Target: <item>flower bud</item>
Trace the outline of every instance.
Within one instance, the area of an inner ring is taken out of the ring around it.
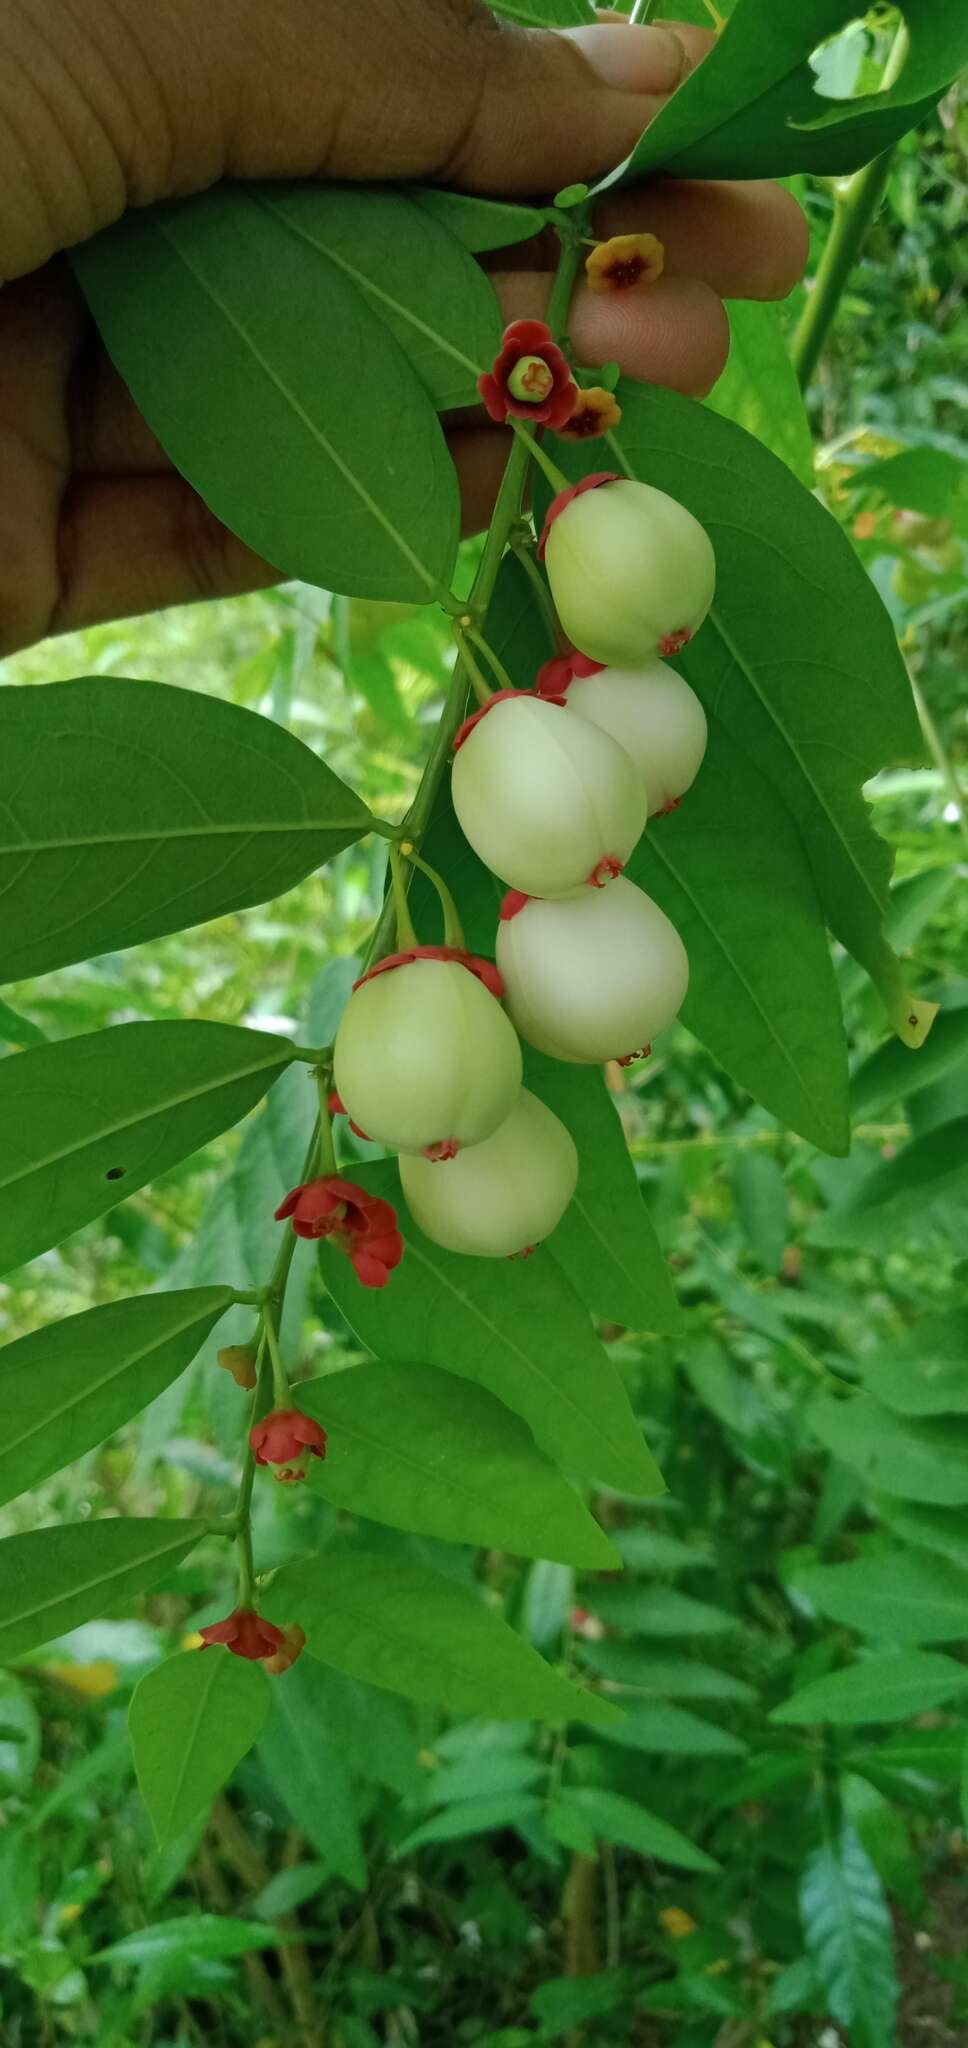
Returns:
[[[244,1390],[253,1390],[257,1383],[257,1352],[253,1346],[232,1346],[222,1347],[217,1353],[217,1365],[230,1373],[238,1386]]]
[[[444,1175],[418,1156],[402,1156],[399,1163],[404,1195],[413,1219],[430,1239],[448,1249],[466,1255],[499,1258],[525,1253],[552,1232],[569,1204],[577,1182],[578,1158],[570,1132],[543,1102],[523,1089],[513,1110],[492,1137],[462,1153]]]
[[[550,510],[541,544],[554,603],[566,634],[582,652],[605,664],[636,667],[654,653],[668,655],[682,650],[710,610],[715,584],[715,558],[707,533],[682,504],[663,492],[638,481],[612,477],[559,495]]]
[[[674,1020],[688,985],[688,959],[677,930],[655,902],[626,878],[619,878],[606,890],[556,901],[529,900],[521,907],[509,903],[498,929],[497,956],[505,980],[509,1009],[520,1034],[539,1050],[563,1061],[589,1064],[624,1058],[644,1047]]]
[[[369,976],[356,986],[339,1027],[333,1052],[336,1087],[351,1117],[375,1140],[402,1152],[430,1152],[436,1161],[452,1158],[455,1150],[488,1137],[509,1113],[521,1084],[521,1052],[517,1037],[499,1001],[477,975],[458,960],[418,956],[395,968]]]
[[[484,863],[508,885],[534,896],[561,896],[591,883],[596,887],[620,871],[644,829],[647,811],[644,789],[628,754],[607,734],[574,716],[562,705],[521,692],[495,700],[475,722],[455,755],[452,784],[453,807],[467,839]]]
[[[586,678],[575,677],[566,687],[567,708],[611,734],[632,758],[644,780],[650,818],[675,805],[694,780],[704,757],[707,738],[707,723],[702,703],[686,681],[660,660],[655,659],[635,669],[605,668]]]

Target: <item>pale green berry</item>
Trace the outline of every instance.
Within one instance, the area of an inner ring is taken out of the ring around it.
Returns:
[[[578,1160],[574,1142],[564,1125],[537,1097],[522,1088],[515,1107],[494,1134],[440,1169],[421,1157],[402,1155],[399,1164],[403,1192],[412,1217],[424,1234],[442,1247],[466,1255],[497,1258],[512,1256],[532,1248],[554,1231],[572,1197],[577,1182]]]
[[[693,782],[706,752],[707,724],[702,704],[687,682],[658,658],[636,668],[606,668],[588,677],[575,677],[567,689],[567,707],[611,734],[632,758],[644,779],[650,818],[677,802]]]
[[[710,539],[691,513],[674,498],[642,482],[620,479],[586,491],[572,499],[553,520],[546,543],[545,564],[556,609],[565,632],[582,653],[601,663],[625,667],[639,665],[651,655],[676,653],[692,637],[710,609],[715,587],[715,559]]]
[[[629,880],[619,877],[607,890],[556,901],[530,900],[501,919],[496,951],[510,1013],[521,1035],[538,1049],[564,1061],[589,1064],[627,1057],[650,1046],[654,1037],[675,1019],[688,987],[688,960],[678,932],[660,907]]]
[[[515,1101],[521,1084],[521,1049],[515,1032],[499,1001],[471,971],[456,961],[417,959],[364,981],[351,997],[337,1033],[334,1050],[334,1085],[351,1120],[370,1138],[398,1150],[417,1153],[434,1148],[446,1158],[450,1146],[474,1145],[498,1128]],[[433,1171],[446,1173],[438,1157]]]
[[[560,706],[523,693],[497,700],[473,728],[455,754],[452,784],[453,805],[464,834],[485,865],[514,889],[541,896],[562,896],[591,882],[597,885],[620,871],[644,829],[648,807],[640,777],[626,752],[607,734]]]

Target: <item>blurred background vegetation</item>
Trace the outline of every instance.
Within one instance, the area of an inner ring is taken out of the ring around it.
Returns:
[[[898,147],[883,207],[845,294],[808,402],[818,491],[851,538],[892,614],[924,712],[926,765],[899,764],[868,788],[877,825],[898,848],[893,936],[913,956],[912,983],[952,1011],[946,1055],[910,1081],[901,1061],[865,1065],[885,1033],[880,1009],[849,960],[838,961],[855,1069],[852,1158],[831,1162],[755,1108],[681,1029],[631,1078],[614,1073],[616,1104],[691,1321],[688,1344],[606,1329],[671,1490],[660,1504],[598,1498],[630,1569],[619,1585],[368,1527],[366,1538],[484,1587],[547,1655],[593,1670],[630,1708],[631,1734],[564,1737],[527,1726],[452,1722],[303,1661],[286,1680],[287,1701],[206,1828],[158,1856],[130,1774],[123,1715],[137,1677],[226,1605],[215,1547],[132,1612],[79,1630],[0,1677],[0,2036],[6,2048],[36,2043],[158,2044],[519,2044],[563,2040],[685,2048],[888,2048],[968,2042],[968,1847],[958,1801],[965,1739],[956,1703],[902,1725],[805,1734],[767,1721],[776,1699],[834,1669],[857,1636],[796,1589],[798,1573],[818,1560],[883,1556],[891,1529],[909,1534],[940,1573],[968,1562],[968,1541],[953,1509],[968,1503],[968,1408],[911,1425],[920,1471],[896,1481],[849,1443],[822,1440],[816,1395],[866,1381],[913,1322],[965,1303],[968,1148],[927,1201],[909,1186],[874,1241],[821,1245],[815,1223],[877,1161],[968,1116],[968,831],[958,786],[968,779],[968,486],[961,463],[968,348],[964,236],[968,116],[952,94],[931,126]],[[1,667],[6,685],[91,673],[149,677],[223,695],[289,723],[382,812],[398,815],[414,785],[451,660],[441,619],[292,586],[51,641]],[[4,1051],[133,1018],[198,1016],[327,1039],[382,893],[382,849],[356,846],[279,903],[7,990],[0,1023]],[[262,1282],[277,1239],[271,1209],[297,1173],[310,1108],[303,1075],[288,1073],[256,1118],[0,1285],[4,1337],[154,1285]],[[3,1533],[66,1516],[230,1512],[243,1422],[242,1399],[209,1345],[192,1371],[133,1427],[2,1513]],[[577,1841],[571,1861],[543,1827],[543,1802],[567,1765],[575,1783],[666,1819],[704,1846],[693,1869],[656,1861],[625,1815],[600,1857]],[[360,1353],[301,1254],[287,1312],[289,1346],[305,1375],[343,1367]],[[341,1548],[353,1526],[306,1489],[258,1489],[260,1558],[313,1542]],[[768,438],[772,389],[734,367],[713,400]],[[874,45],[862,25],[840,38],[825,89],[856,90]],[[819,252],[833,201],[819,182],[802,190]],[[852,1964],[824,1933],[832,1918],[858,1935]],[[853,1846],[846,1862],[822,1854],[834,1837]],[[738,368],[753,342],[737,313]],[[249,1333],[238,1309],[218,1341]],[[125,1936],[125,1955],[102,1963],[97,1952]],[[778,316],[791,334],[802,292]]]

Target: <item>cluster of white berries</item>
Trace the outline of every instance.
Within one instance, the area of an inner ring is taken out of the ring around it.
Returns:
[[[399,1152],[401,1180],[409,1210],[429,1238],[457,1252],[494,1258],[524,1252],[553,1231],[573,1195],[579,1166],[572,1137],[557,1117],[523,1086],[519,1036],[556,1059],[587,1064],[634,1057],[674,1020],[685,996],[689,968],[681,938],[658,905],[621,874],[650,816],[676,803],[698,773],[706,743],[706,718],[692,689],[662,661],[692,638],[712,602],[716,564],[707,534],[683,506],[649,485],[613,478],[593,478],[554,500],[542,540],[557,617],[579,653],[554,663],[539,692],[499,692],[461,729],[451,788],[457,820],[478,856],[508,887],[496,941],[497,969],[447,948],[419,948],[375,969],[352,995],[335,1041],[334,1078],[342,1104],[358,1128]]]

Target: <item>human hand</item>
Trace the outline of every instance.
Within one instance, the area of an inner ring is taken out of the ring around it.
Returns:
[[[523,32],[495,18],[481,0],[376,0],[342,9],[316,1],[172,0],[162,10],[129,0],[0,0],[6,63],[0,82],[0,643],[0,654],[77,626],[200,597],[234,594],[273,581],[275,572],[228,532],[173,469],[102,350],[61,253],[136,205],[202,189],[223,177],[415,178],[508,197],[550,193],[575,180],[590,180],[621,159],[714,39],[685,24],[634,27],[614,17],[569,33]],[[602,298],[578,287],[568,323],[578,358],[590,365],[616,359],[627,374],[700,396],[717,379],[729,347],[722,297],[776,298],[788,292],[806,260],[806,229],[798,207],[775,185],[665,181],[602,200],[595,225],[603,235],[649,228],[665,243],[665,274],[647,294]],[[462,489],[466,530],[486,523],[506,455],[506,430],[456,421],[447,430]],[[551,251],[535,243],[488,260],[505,319],[543,312],[550,286]]]

